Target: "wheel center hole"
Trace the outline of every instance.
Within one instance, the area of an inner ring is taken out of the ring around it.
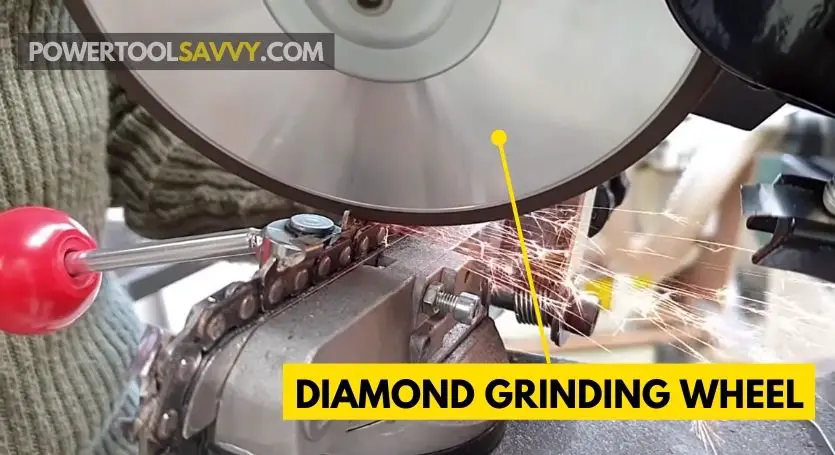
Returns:
[[[386,12],[391,6],[393,0],[351,0],[352,6],[359,12],[364,15],[373,16],[380,15]]]

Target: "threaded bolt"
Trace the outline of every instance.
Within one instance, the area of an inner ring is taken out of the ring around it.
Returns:
[[[582,336],[590,336],[593,332],[599,315],[600,303],[594,295],[584,293],[564,304],[546,296],[538,296],[540,311],[542,318],[543,326],[550,328],[550,336],[553,342],[559,346],[565,343],[567,332]],[[529,325],[537,325],[535,306],[531,294],[524,292],[511,292],[499,291],[491,294],[489,304],[514,312],[518,323]]]
[[[535,306],[531,294],[519,292],[512,293],[514,310],[517,322],[521,324],[532,325],[537,325]],[[549,298],[544,296],[538,296],[538,298],[543,325],[550,326],[559,310],[555,302]]]
[[[835,215],[835,177],[827,183],[824,189],[823,194],[823,204],[825,208],[831,215]]]
[[[472,324],[478,316],[481,305],[481,299],[476,295],[464,292],[457,295],[443,291],[443,285],[440,283],[433,283],[428,286],[423,299],[423,303],[428,306],[431,313],[436,314],[446,314],[450,315],[457,321],[464,324]]]

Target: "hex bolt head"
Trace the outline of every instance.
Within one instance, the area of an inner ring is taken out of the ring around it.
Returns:
[[[433,315],[437,314],[440,310],[436,304],[437,299],[442,292],[443,286],[441,283],[430,283],[427,287],[422,300],[423,305],[423,310],[426,314]]]

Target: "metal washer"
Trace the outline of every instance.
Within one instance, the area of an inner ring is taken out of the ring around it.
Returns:
[[[423,80],[449,70],[463,61],[478,48],[490,31],[500,7],[501,0],[450,0],[386,1],[378,14],[362,14],[354,1],[336,0],[265,0],[265,5],[276,22],[287,34],[312,33],[335,34],[335,60],[332,68],[344,74],[371,81],[388,82],[411,82]]]
[[[328,218],[320,215],[312,214],[299,214],[291,217],[287,227],[298,234],[323,236],[332,233],[335,228],[335,223]]]

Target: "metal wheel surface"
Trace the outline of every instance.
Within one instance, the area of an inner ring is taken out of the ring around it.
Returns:
[[[382,11],[362,11],[364,0],[65,0],[74,18],[85,33],[296,33],[336,31],[334,68],[327,71],[125,70],[118,72],[121,85],[171,130],[218,163],[277,194],[329,210],[351,209],[355,215],[373,220],[409,224],[459,224],[504,218],[510,213],[499,155],[488,139],[493,128],[508,132],[507,154],[520,210],[530,211],[564,201],[619,173],[657,145],[691,110],[715,78],[717,69],[680,31],[663,2],[652,0],[613,1],[609,0],[394,0],[382,1]]]

